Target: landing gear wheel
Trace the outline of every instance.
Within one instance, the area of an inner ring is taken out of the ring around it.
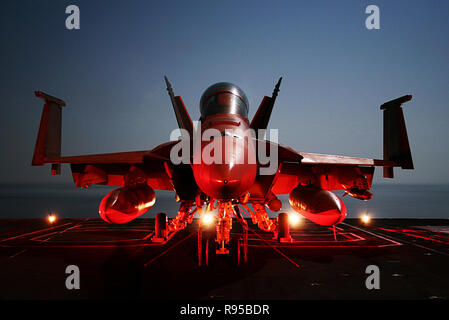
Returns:
[[[162,242],[166,240],[168,235],[168,224],[167,215],[164,213],[159,213],[156,215],[155,224],[155,231],[154,236],[152,239],[153,242]]]
[[[277,219],[278,228],[277,229],[277,237],[278,241],[283,242],[292,242],[292,239],[290,235],[289,223],[288,218],[288,214],[286,213],[279,213]]]
[[[201,225],[198,234],[198,260],[199,258],[198,265],[201,266],[211,266],[215,265],[216,257],[217,244],[215,238],[216,240],[216,230],[215,226],[210,226],[207,228],[202,228]]]
[[[244,260],[243,254],[243,247],[241,241],[241,239],[237,238],[232,238],[230,239],[229,248],[229,252],[230,250],[229,256],[230,260],[232,266],[237,266],[243,264]]]

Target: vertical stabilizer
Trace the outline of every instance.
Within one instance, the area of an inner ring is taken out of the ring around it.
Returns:
[[[40,91],[36,91],[35,95],[45,101],[42,113],[40,125],[33,156],[32,165],[43,165],[53,158],[58,158],[61,154],[61,137],[62,107],[66,105],[64,101],[49,95]],[[59,174],[60,170],[59,165],[52,165],[52,174]]]
[[[383,104],[380,109],[384,111],[384,160],[396,162],[402,169],[414,169],[412,157],[408,137],[406,126],[403,113],[402,104],[411,100],[412,96],[410,95],[406,95]],[[384,167],[384,177],[393,178],[393,167]]]
[[[272,97],[265,96],[262,101],[250,125],[250,128],[256,130],[262,129],[266,129],[268,125],[271,115],[274,104],[277,97],[282,79],[282,76],[277,83],[275,87],[273,92]]]
[[[193,123],[180,96],[175,96],[171,85],[166,76],[164,77],[166,84],[168,93],[174,110],[178,125],[180,129],[184,129],[188,131],[191,137],[193,137]]]

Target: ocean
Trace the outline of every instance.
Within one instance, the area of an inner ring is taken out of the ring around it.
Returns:
[[[102,186],[95,186],[85,189],[75,188],[73,184],[58,184],[0,184],[0,218],[41,218],[54,211],[61,218],[98,218],[98,207],[101,199],[116,187]],[[374,218],[440,218],[449,219],[449,209],[447,205],[449,198],[449,185],[407,185],[379,184],[372,187],[373,197],[370,201],[365,202],[347,196],[343,198],[348,210],[347,218],[357,218],[363,213],[368,213]],[[165,212],[170,217],[175,217],[179,205],[175,201],[174,192],[164,191],[156,191],[156,205],[141,217],[144,218],[152,218],[159,212]],[[278,197],[283,201],[283,212],[293,211],[288,202],[288,195]],[[337,196],[342,196],[343,191],[336,191]],[[277,213],[269,213],[273,218]]]

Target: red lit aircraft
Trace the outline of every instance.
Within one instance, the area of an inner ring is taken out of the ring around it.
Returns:
[[[333,226],[343,221],[346,216],[346,207],[342,200],[331,191],[344,190],[346,194],[361,200],[369,200],[372,196],[370,191],[375,166],[384,166],[384,177],[393,178],[393,168],[413,169],[413,165],[402,108],[402,104],[410,100],[413,96],[407,95],[385,103],[381,107],[384,113],[384,155],[383,160],[298,152],[279,144],[265,140],[257,135],[248,139],[238,135],[228,134],[229,130],[266,130],[282,79],[276,85],[271,98],[265,95],[251,123],[248,118],[248,100],[240,88],[230,83],[218,83],[211,86],[203,93],[200,104],[200,132],[215,128],[218,134],[194,147],[189,161],[176,164],[170,159],[171,150],[179,141],[171,141],[158,146],[153,150],[61,157],[61,112],[66,102],[39,91],[34,94],[45,101],[33,158],[32,165],[51,164],[51,174],[60,174],[60,164],[70,163],[74,182],[77,187],[86,187],[95,184],[116,186],[120,187],[104,197],[99,206],[100,216],[108,223],[120,224],[128,222],[143,214],[154,205],[156,198],[154,190],[174,190],[180,206],[175,218],[169,220],[165,213],[156,214],[155,240],[167,238],[168,233],[180,230],[193,221],[193,214],[198,213],[200,217],[199,243],[200,257],[205,253],[205,260],[216,253],[227,254],[233,243],[231,236],[232,218],[236,218],[246,231],[247,225],[242,213],[251,217],[254,224],[264,231],[271,232],[281,241],[289,241],[287,214],[280,212],[277,219],[271,219],[265,208],[275,212],[281,211],[283,205],[276,195],[289,194],[289,200],[293,209],[308,219],[320,225]],[[198,134],[180,96],[175,96],[166,77],[167,88],[179,127],[189,134],[190,139]],[[272,174],[260,174],[259,169],[264,166],[256,152],[261,143],[277,148],[277,159],[276,168]],[[231,150],[226,149],[222,157],[232,160],[216,163],[196,161],[213,142],[224,145],[232,145]]]

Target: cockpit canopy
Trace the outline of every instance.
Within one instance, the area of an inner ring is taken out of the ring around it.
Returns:
[[[237,86],[231,83],[225,82],[221,82],[213,85],[206,89],[201,98],[200,103],[200,108],[201,116],[203,119],[210,115],[228,113],[237,114],[247,119],[249,105],[248,100],[244,92]]]

